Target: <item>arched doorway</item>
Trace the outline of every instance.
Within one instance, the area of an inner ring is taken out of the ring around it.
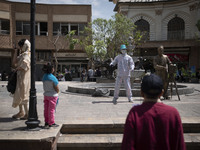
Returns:
[[[183,40],[185,37],[185,23],[183,19],[179,17],[175,16],[177,17],[175,17],[168,22],[168,40]]]
[[[144,41],[149,40],[150,25],[146,20],[142,19],[141,19],[135,22],[136,27],[137,26],[136,30],[141,32],[143,36],[143,40],[146,40]]]

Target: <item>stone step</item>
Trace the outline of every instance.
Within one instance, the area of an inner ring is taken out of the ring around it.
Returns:
[[[98,134],[102,134],[109,133],[107,134],[114,133],[123,133],[124,124],[63,124],[62,128],[61,129],[61,133],[64,134],[95,134],[93,133]]]
[[[120,123],[116,124],[63,124],[62,128],[61,129],[61,133],[64,134],[95,134],[104,134],[119,133],[123,133],[124,127],[124,123]],[[195,118],[197,119],[195,120],[191,118],[189,119],[184,119],[182,120],[184,133],[200,133],[200,122],[199,118]]]
[[[60,150],[65,150],[63,149],[72,150],[85,150],[83,149],[92,150],[116,150],[120,149],[121,144],[122,140],[123,134],[62,134],[59,138],[57,144],[57,149]],[[200,148],[200,133],[185,133],[184,136],[187,149],[188,150],[199,150]]]
[[[68,150],[75,148],[78,150],[80,149],[84,149],[84,148],[88,150],[93,149],[107,148],[111,149],[112,148],[113,150],[120,147],[122,138],[122,134],[64,134],[60,136],[57,143],[57,149],[59,150],[70,149]]]

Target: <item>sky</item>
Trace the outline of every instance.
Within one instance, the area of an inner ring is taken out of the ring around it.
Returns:
[[[34,0],[37,2],[35,3],[52,4],[88,4],[92,5],[92,20],[96,19],[97,18],[109,19],[116,13],[113,10],[115,6],[116,5],[112,3],[114,2],[109,2],[109,0]],[[22,2],[26,2],[30,3],[32,1],[30,0],[10,0],[8,1]]]

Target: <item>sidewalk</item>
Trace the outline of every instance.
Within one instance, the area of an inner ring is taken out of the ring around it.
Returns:
[[[69,82],[60,82],[59,84],[61,92],[59,98],[59,103],[57,107],[55,116],[56,120],[59,124],[70,122],[88,122],[97,121],[99,122],[107,120],[111,120],[117,118],[117,120],[121,119],[124,120],[128,112],[132,106],[132,103],[129,103],[126,97],[119,97],[117,105],[113,105],[112,101],[112,97],[92,97],[91,95],[66,92],[68,85],[72,86],[74,84],[80,84],[80,82],[73,82],[67,81]],[[163,103],[176,107],[180,113],[181,117],[200,117],[200,98],[199,100],[200,93],[200,84],[183,84],[195,89],[194,93],[186,95],[180,95],[181,101],[178,101],[178,96],[174,95],[171,100],[164,100]],[[0,82],[0,103],[1,101],[0,110],[0,118],[6,118],[11,121],[9,118],[14,114],[18,112],[18,108],[11,108],[12,102],[12,98],[6,90],[6,86],[2,88],[2,85],[6,85],[6,82]],[[38,118],[43,126],[43,95],[42,82],[36,82],[37,98],[37,104]],[[13,121],[7,126],[6,120],[4,120],[4,126],[0,125],[1,129],[7,128],[12,130],[12,126],[16,121]],[[142,97],[134,97],[135,103],[142,103]],[[24,121],[17,121],[18,123],[24,123]],[[84,87],[84,83],[83,84]]]
[[[59,103],[56,110],[55,117],[56,123],[61,126],[58,128],[52,128],[48,130],[42,129],[38,131],[27,131],[25,121],[12,119],[12,115],[18,112],[18,108],[12,108],[12,98],[6,90],[6,82],[0,81],[0,103],[1,101],[0,110],[0,140],[36,140],[47,139],[50,137],[57,137],[62,124],[107,124],[124,123],[127,115],[133,104],[128,102],[127,97],[119,97],[117,105],[113,105],[112,101],[112,97],[93,97],[90,95],[66,92],[68,86],[71,86],[76,84],[80,84],[80,82],[60,82],[59,85],[61,92],[59,96]],[[163,103],[173,106],[177,108],[181,116],[183,122],[191,121],[196,122],[200,122],[200,84],[184,84],[195,89],[194,93],[186,95],[180,95],[181,101],[178,101],[178,97],[176,95],[171,98],[173,99],[163,101]],[[38,119],[41,121],[40,126],[44,126],[43,107],[43,95],[42,82],[36,82],[37,98],[37,105]],[[135,103],[140,104],[142,103],[142,97],[134,97]],[[85,83],[82,83],[84,87]]]

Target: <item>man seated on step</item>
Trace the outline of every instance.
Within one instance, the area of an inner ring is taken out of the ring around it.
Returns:
[[[134,106],[130,111],[127,117],[125,125],[123,138],[121,150],[186,150],[183,134],[183,130],[180,116],[178,112],[174,107],[163,104],[160,100],[161,95],[162,97],[163,91],[163,83],[161,78],[154,74],[149,75],[144,75],[141,85],[141,94],[144,99],[143,103],[140,105]]]

